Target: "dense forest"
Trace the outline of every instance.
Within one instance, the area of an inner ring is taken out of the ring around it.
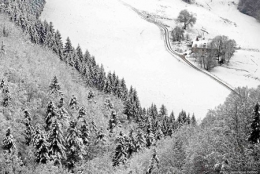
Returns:
[[[239,11],[240,11],[245,14],[252,16],[258,20],[259,22],[260,20],[260,0],[240,0],[238,6]]]
[[[148,108],[142,108],[136,91],[133,87],[127,88],[125,80],[120,78],[113,72],[106,73],[102,65],[97,64],[94,57],[87,51],[83,52],[80,46],[73,47],[68,37],[63,45],[62,37],[58,30],[54,30],[54,25],[45,21],[40,21],[39,17],[44,7],[45,0],[0,0],[1,7],[0,22],[0,38],[1,42],[0,63],[0,159],[0,172],[5,174],[22,173],[121,173],[185,173],[189,174],[214,173],[220,173],[224,171],[260,171],[260,137],[259,132],[260,120],[259,115],[260,86],[256,89],[238,88],[236,93],[230,94],[225,103],[214,110],[211,110],[200,124],[197,123],[195,116],[183,111],[176,115],[172,112],[168,113],[167,108],[163,105],[158,108],[154,103]]]

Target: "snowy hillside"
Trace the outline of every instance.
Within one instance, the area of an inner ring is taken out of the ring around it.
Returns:
[[[179,112],[183,109],[190,113],[194,112],[197,117],[203,118],[208,110],[213,108],[223,102],[230,91],[213,80],[172,57],[165,49],[164,43],[159,28],[153,24],[149,23],[142,19],[134,12],[129,8],[123,5],[122,1],[116,0],[104,1],[106,0],[77,0],[77,4],[72,0],[48,0],[41,18],[54,22],[54,24],[60,31],[63,37],[69,36],[75,46],[79,43],[83,49],[88,49],[96,58],[97,62],[105,65],[106,70],[114,71],[121,76],[125,78],[128,85],[133,85],[137,90],[142,106],[146,107],[150,106],[152,102],[159,106],[164,103],[169,111],[173,110],[175,114]],[[172,27],[176,26],[174,20],[177,16],[180,10],[185,8],[197,14],[198,21],[194,29],[189,31],[195,36],[202,27],[206,28],[210,33],[208,37],[213,37],[220,34],[227,35],[231,38],[236,40],[241,47],[258,49],[259,45],[254,45],[256,38],[260,38],[260,34],[254,34],[260,26],[253,18],[241,14],[235,9],[235,5],[226,3],[222,4],[214,3],[209,4],[213,10],[207,10],[205,2],[201,0],[200,4],[204,6],[196,5],[189,5],[179,0],[125,0],[123,1],[141,10],[168,18],[169,19],[161,21]],[[229,76],[225,75],[219,67],[214,73],[228,82],[230,79],[239,77],[238,83],[236,80],[230,81],[232,85],[237,86],[237,84],[246,84],[248,79],[253,79],[251,87],[257,84],[255,79],[237,75],[234,70],[223,68],[225,72],[233,71]],[[232,14],[229,20],[233,23],[228,23],[219,16],[220,11],[213,7],[223,6],[223,19],[230,15],[226,12],[229,7]],[[240,23],[242,18],[250,27],[248,35],[244,35],[245,29],[244,23]],[[254,60],[258,65],[259,56],[259,52],[254,52]],[[235,55],[244,61],[244,59],[239,52]],[[240,66],[237,62],[232,63],[232,67]],[[252,63],[248,62],[250,71]],[[235,14],[239,15],[236,21]],[[243,54],[247,54],[247,51],[243,51]]]

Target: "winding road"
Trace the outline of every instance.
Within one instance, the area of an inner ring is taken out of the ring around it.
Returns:
[[[154,19],[150,17],[150,15],[140,11],[137,9],[121,1],[124,5],[130,8],[134,11],[142,18],[147,21],[152,23],[159,27],[161,31],[163,31],[165,46],[167,51],[174,57],[178,60],[181,61],[183,61],[194,69],[208,76],[231,91],[239,95],[237,91],[231,86],[219,78],[205,70],[199,68],[186,59],[184,55],[178,53],[172,49],[170,42],[170,37],[168,28],[163,24],[161,22]]]

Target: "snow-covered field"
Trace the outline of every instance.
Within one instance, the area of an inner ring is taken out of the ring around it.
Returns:
[[[134,12],[129,8],[124,5],[118,0],[79,0],[75,1],[71,0],[48,0],[41,18],[53,22],[55,27],[59,29],[65,40],[68,35],[75,47],[79,43],[83,49],[87,49],[95,56],[98,63],[103,63],[107,71],[115,71],[120,77],[124,77],[128,85],[133,85],[137,90],[142,106],[147,107],[154,103],[159,107],[161,104],[165,104],[169,111],[173,110],[176,115],[183,109],[191,113],[195,113],[196,117],[200,118],[204,117],[208,109],[212,109],[223,102],[230,91],[203,74],[178,61],[169,54],[165,49],[164,43],[159,28],[153,24],[149,23],[142,19]],[[197,35],[196,29],[203,27],[212,32],[212,36],[228,28],[232,24],[226,24],[217,15],[219,11],[212,13],[208,10],[199,6],[190,6],[178,0],[122,0],[139,9],[169,18],[163,22],[173,27],[175,24],[174,20],[181,9],[186,7],[195,11],[199,9],[198,20],[198,24],[195,29],[190,31]],[[258,48],[259,46],[254,44],[253,40],[259,36],[255,35],[252,40],[247,40],[246,34],[237,41],[243,48]],[[238,72],[240,71],[224,68],[224,71],[218,67],[214,73],[227,81],[227,77],[223,72],[227,72],[232,71]],[[255,32],[255,28],[259,25],[254,20],[246,16],[245,18],[251,27],[250,32]],[[216,27],[202,22],[207,20],[215,24],[220,24],[224,28],[220,30]],[[238,83],[235,79],[231,84],[247,84],[242,82],[239,75]],[[254,59],[256,65],[259,58],[259,54],[254,52],[253,56],[258,57]],[[231,62],[232,65],[239,66],[238,62]],[[248,66],[250,70],[251,63],[248,60]],[[239,61],[244,57],[239,54]],[[237,26],[243,25],[236,21]],[[230,38],[236,37],[235,33]],[[230,75],[231,80],[234,76]],[[231,33],[235,31],[230,29]],[[240,32],[244,31],[241,28]],[[237,36],[242,35],[238,33]]]

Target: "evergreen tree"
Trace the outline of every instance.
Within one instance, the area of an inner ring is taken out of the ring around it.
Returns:
[[[125,164],[125,163],[127,159],[127,150],[125,144],[125,140],[123,135],[121,131],[119,137],[117,137],[116,142],[116,146],[115,153],[112,160],[113,164],[113,166],[119,166],[121,164]]]
[[[13,152],[16,148],[15,140],[12,134],[11,135],[11,130],[9,127],[6,132],[6,136],[3,140],[3,149],[7,151],[9,153]]]
[[[74,168],[77,162],[78,162],[83,158],[82,155],[83,143],[81,138],[80,137],[79,131],[78,131],[76,126],[76,122],[71,121],[70,124],[70,126],[67,132],[68,134],[66,138],[66,147],[67,161],[67,165],[69,169],[70,170]]]
[[[185,124],[187,120],[187,116],[186,112],[182,110],[179,114],[178,119],[177,120],[179,125],[181,126]]]
[[[126,85],[124,78],[123,78],[120,83],[120,88],[121,92],[119,93],[122,94],[118,97],[120,98],[124,101],[126,101],[128,94],[127,88]]]
[[[81,118],[86,115],[86,111],[84,107],[82,107],[79,109],[78,118],[78,119]]]
[[[76,49],[76,50],[80,63],[82,63],[84,59],[84,56],[81,48],[79,44]]]
[[[146,136],[146,147],[150,148],[151,146],[155,145],[155,137],[152,131],[148,131],[147,135]]]
[[[63,51],[63,61],[67,62],[68,64],[68,62],[72,56],[72,54],[74,47],[73,49],[72,44],[69,38],[69,36],[66,40],[66,41]]]
[[[66,156],[64,144],[65,144],[63,134],[59,124],[56,119],[52,125],[52,129],[49,136],[48,141],[50,143],[49,150],[49,155],[51,160],[55,162],[53,163],[56,165],[61,165],[63,160],[67,159],[66,158]]]
[[[93,98],[94,98],[95,95],[94,94],[92,90],[90,90],[88,94],[88,100],[89,100]]]
[[[2,90],[3,95],[3,99],[2,104],[4,107],[8,107],[10,103],[11,99],[8,86],[6,85]]]
[[[255,144],[256,143],[260,143],[260,111],[259,104],[257,103],[254,108],[253,115],[253,120],[251,124],[251,131],[250,135],[248,139],[251,143]]]
[[[90,132],[89,127],[88,129],[88,125],[86,121],[87,120],[83,120],[83,122],[80,128],[80,136],[83,141],[83,143],[85,146],[89,144]]]
[[[98,84],[97,88],[99,89],[97,90],[103,91],[105,87],[106,79],[106,74],[103,66],[102,63],[98,73],[98,83],[96,84]]]
[[[158,170],[159,166],[159,162],[160,162],[158,157],[157,154],[156,150],[154,148],[154,151],[152,157],[150,161],[150,163],[146,172],[146,174],[150,174],[154,172],[153,171],[157,168]]]
[[[46,164],[49,159],[49,143],[47,141],[45,133],[42,131],[41,130],[39,126],[37,126],[35,132],[35,134],[33,138],[33,145],[36,150],[35,154],[36,160],[37,163],[41,163]]]
[[[190,114],[189,113],[186,120],[186,124],[190,124],[191,122]]]
[[[197,123],[194,113],[193,114],[191,119],[191,123],[194,127],[195,125],[196,127]]]
[[[113,110],[111,113],[111,117],[109,121],[109,127],[110,133],[113,133],[114,128],[117,126],[118,122],[117,115],[115,111]]]
[[[78,103],[77,99],[73,94],[72,97],[70,101],[69,105],[71,108],[72,109],[77,109],[78,105]]]
[[[59,56],[62,61],[63,59],[63,44],[61,35],[59,31],[60,30],[57,30],[54,37],[55,37],[55,45],[53,49],[55,53]]]
[[[168,116],[166,107],[164,107],[166,106],[162,104],[162,105],[159,111],[159,115],[161,119],[167,116]]]
[[[31,124],[31,118],[29,112],[25,110],[24,113],[24,123],[26,128],[25,131],[25,141],[26,145],[27,145],[29,146],[32,140],[33,136],[33,132],[34,132],[33,128]]]
[[[146,140],[144,136],[142,131],[139,129],[138,130],[136,136],[136,151],[138,151],[142,149],[143,149],[143,146],[144,148],[146,144]]]
[[[47,131],[50,130],[51,125],[52,125],[54,117],[55,117],[57,116],[56,109],[52,101],[50,101],[47,106],[47,108],[45,120],[45,128]]]
[[[45,31],[46,29],[46,36],[44,44],[46,46],[49,48],[51,48],[53,51],[53,48],[55,44],[55,32],[52,22],[49,22],[51,23],[47,25]]]
[[[2,78],[0,85],[0,89],[3,89],[6,85],[5,86],[5,82]]]
[[[58,82],[58,80],[56,76],[55,75],[49,87],[50,89],[50,94],[58,95],[61,94],[60,88],[61,90],[61,88]]]

